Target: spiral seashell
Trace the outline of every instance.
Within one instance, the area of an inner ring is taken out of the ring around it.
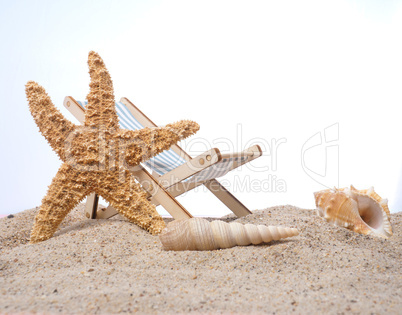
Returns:
[[[359,190],[351,185],[350,188],[332,189],[325,190],[314,193],[317,210],[318,215],[327,221],[338,226],[346,228],[361,234],[370,234],[388,239],[393,234],[390,219],[390,212],[387,203],[387,199],[383,199],[376,193],[372,187],[364,190]]]
[[[221,249],[237,246],[254,245],[280,239],[298,235],[299,233],[297,229],[272,226],[246,224],[244,225],[236,222],[228,223],[218,220],[210,222],[201,218],[185,219],[172,221],[167,226],[159,235],[160,240],[165,250],[208,250]]]

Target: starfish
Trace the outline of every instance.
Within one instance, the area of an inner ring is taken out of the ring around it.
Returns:
[[[198,124],[192,121],[184,120],[161,127],[136,130],[120,129],[116,111],[112,81],[103,61],[97,53],[90,51],[88,60],[90,79],[90,92],[87,97],[88,103],[86,108],[84,125],[76,125],[67,120],[53,104],[43,87],[32,81],[26,83],[26,93],[31,113],[40,131],[63,162],[49,187],[36,216],[30,239],[31,244],[50,239],[66,215],[90,193],[95,192],[107,201],[120,213],[136,224],[153,234],[158,234],[166,225],[153,205],[149,203],[145,192],[131,174],[129,169],[167,149],[173,144],[195,133],[199,128]]]

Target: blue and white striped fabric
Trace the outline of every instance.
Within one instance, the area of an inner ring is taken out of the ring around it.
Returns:
[[[235,158],[230,158],[224,159],[221,161],[208,168],[207,168],[188,179],[188,183],[199,182],[206,181],[207,180],[221,177],[227,174],[232,168],[234,162],[238,162],[240,159],[240,163],[244,162],[248,157],[239,157]]]
[[[186,162],[184,159],[171,149],[164,151],[158,155],[143,163],[160,175],[163,175],[173,170]],[[233,163],[238,161],[243,162],[248,158],[246,157],[241,157],[237,158],[232,158],[224,159],[220,162],[206,169],[187,179],[186,182],[190,183],[195,182],[201,182],[216,178],[223,176],[231,170]],[[124,129],[134,130],[143,129],[142,125],[132,114],[122,102],[116,102],[115,104],[120,126]],[[88,102],[77,101],[79,105],[85,109]]]

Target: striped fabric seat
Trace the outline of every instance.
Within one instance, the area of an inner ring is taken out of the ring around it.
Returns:
[[[145,165],[160,175],[163,175],[173,170],[186,162],[184,159],[171,149],[165,151],[145,162],[144,163]],[[221,161],[189,178],[185,181],[189,183],[206,181],[210,179],[221,177],[228,173],[231,169],[234,162],[243,162],[248,158],[243,156],[238,158],[228,158]],[[145,128],[142,125],[133,115],[122,102],[116,102],[115,104],[120,126],[122,129],[136,130]],[[77,101],[79,105],[85,109],[88,101]]]
[[[248,158],[246,157],[240,157],[238,158],[230,158],[224,159],[218,163],[215,164],[210,167],[205,169],[191,177],[187,180],[189,183],[196,182],[202,182],[207,180],[221,177],[228,173],[232,168],[233,163],[239,161],[243,162]]]

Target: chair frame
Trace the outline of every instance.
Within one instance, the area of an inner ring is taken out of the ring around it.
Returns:
[[[244,162],[233,163],[230,171],[261,156],[262,152],[261,148],[257,145],[252,146],[242,152],[230,154],[221,154],[217,148],[211,149],[193,158],[177,145],[175,144],[170,148],[185,160],[186,162],[173,170],[161,176],[155,172],[151,174],[141,165],[130,171],[147,193],[149,201],[156,206],[161,205],[171,214],[174,219],[192,218],[192,215],[177,201],[176,197],[201,185],[204,185],[209,190],[237,216],[240,217],[253,213],[245,206],[214,178],[206,181],[187,183],[182,181],[208,168],[226,158],[236,158],[245,156],[249,157]],[[99,197],[94,193],[88,196],[85,208],[85,214],[87,218],[96,219],[94,218],[105,219],[109,218],[119,213],[111,206],[98,210],[98,201]],[[140,123],[145,127],[157,127],[157,125],[151,120],[131,102],[124,97],[120,100]],[[73,97],[67,96],[62,104],[83,124],[85,117],[85,111]]]

